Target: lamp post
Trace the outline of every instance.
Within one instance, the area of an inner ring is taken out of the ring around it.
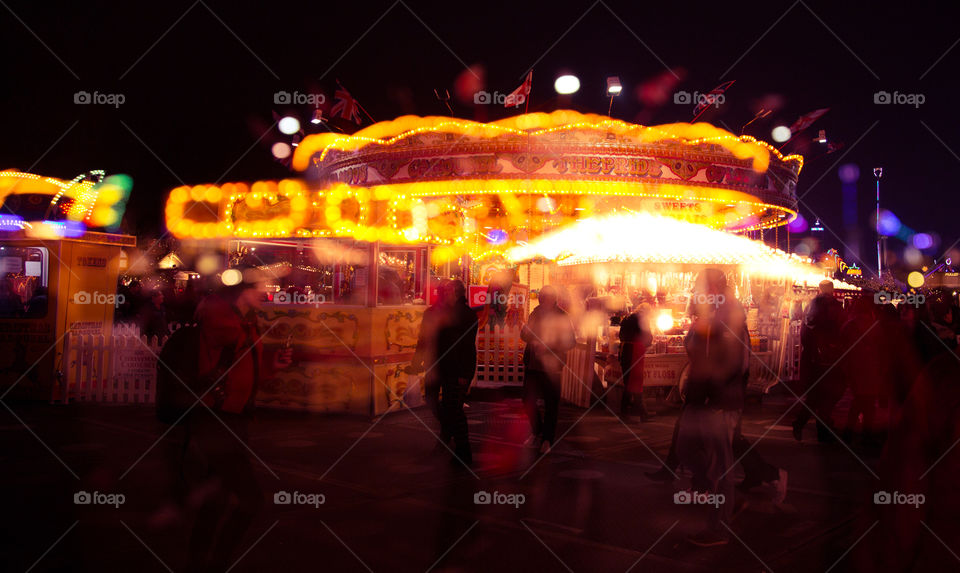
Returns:
[[[882,176],[883,168],[881,167],[876,167],[873,171],[876,181],[876,221],[877,243],[878,271],[878,278],[882,278],[882,263],[881,250],[882,236],[880,228],[880,180]]]

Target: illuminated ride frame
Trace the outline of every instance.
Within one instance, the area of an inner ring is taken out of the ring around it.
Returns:
[[[102,336],[108,341],[112,335],[118,273],[124,259],[123,249],[135,247],[137,238],[111,231],[121,219],[131,181],[125,176],[104,176],[103,171],[92,171],[70,181],[9,170],[0,172],[0,334],[0,390],[22,400],[67,401],[68,390],[58,383],[58,372],[65,374],[76,365],[63,363],[67,334],[93,339]],[[84,364],[90,377],[103,380],[101,365]]]
[[[554,264],[538,261],[517,265],[506,258],[507,251],[582,219],[620,213],[651,212],[734,233],[786,225],[796,214],[796,184],[803,158],[781,155],[774,147],[748,136],[738,137],[705,123],[644,127],[597,115],[561,111],[516,116],[487,124],[446,117],[405,117],[375,124],[351,135],[329,133],[307,136],[296,149],[292,165],[306,176],[301,180],[179,187],[171,192],[166,209],[167,226],[177,238],[227,243],[232,262],[259,262],[261,267],[291,273],[311,271],[332,277],[329,281],[292,287],[306,304],[288,304],[298,297],[284,295],[267,306],[262,318],[267,344],[281,344],[293,335],[296,365],[262,387],[260,401],[277,406],[325,411],[383,412],[406,390],[407,376],[402,372],[412,355],[421,318],[431,290],[431,268],[437,276],[459,276],[469,284],[490,267],[514,270],[520,282],[534,289],[550,282]],[[398,281],[406,286],[401,297],[384,295],[385,266],[412,270]],[[274,289],[290,289],[289,282],[278,276]]]

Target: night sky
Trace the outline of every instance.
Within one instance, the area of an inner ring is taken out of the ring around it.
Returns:
[[[289,138],[272,129],[272,112],[299,111],[308,127],[309,106],[294,110],[274,105],[274,92],[323,89],[330,97],[339,79],[377,121],[405,114],[440,115],[448,111],[433,95],[433,88],[450,89],[467,64],[482,66],[487,91],[511,92],[532,65],[534,72],[531,112],[567,107],[586,112],[606,113],[605,76],[619,75],[625,90],[612,107],[614,117],[650,124],[691,120],[691,106],[673,104],[673,90],[706,92],[724,80],[736,80],[723,105],[701,118],[737,133],[763,104],[777,103],[773,115],[748,127],[746,133],[770,141],[770,129],[820,107],[832,110],[786,148],[808,156],[800,179],[801,213],[812,222],[818,215],[827,228],[826,243],[847,253],[838,166],[852,162],[859,166],[857,221],[862,230],[861,265],[875,268],[871,231],[874,190],[873,167],[883,165],[882,202],[913,230],[938,233],[941,240],[928,254],[937,258],[958,239],[955,175],[960,169],[956,71],[960,61],[955,11],[935,3],[815,2],[545,2],[343,2],[71,2],[55,7],[47,3],[10,1],[0,11],[5,70],[2,97],[3,137],[0,168],[12,167],[68,179],[95,167],[133,176],[134,186],[125,228],[146,238],[163,232],[162,211],[165,194],[176,185],[277,178],[290,173],[270,155],[269,145]],[[676,74],[680,78],[661,105],[640,102],[636,89]],[[558,101],[552,81],[564,69],[579,75],[583,87],[570,99]],[[450,101],[458,117],[497,119],[513,111]],[[124,94],[122,106],[73,104],[75,92]],[[923,94],[923,105],[874,104],[874,93]],[[832,154],[810,141],[820,129],[846,146]]]

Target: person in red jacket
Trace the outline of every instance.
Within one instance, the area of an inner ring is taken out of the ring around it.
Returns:
[[[189,571],[226,570],[240,542],[264,502],[249,456],[248,425],[253,413],[258,383],[276,370],[287,366],[291,363],[292,349],[284,349],[271,353],[264,352],[256,314],[264,299],[264,291],[255,270],[248,269],[244,281],[207,297],[198,306],[196,319],[202,334],[199,349],[199,370],[211,389],[200,395],[203,405],[194,407],[187,419],[189,445],[203,466],[203,478],[194,490],[205,494],[195,522],[188,547]],[[235,496],[238,504],[231,512],[228,501]]]

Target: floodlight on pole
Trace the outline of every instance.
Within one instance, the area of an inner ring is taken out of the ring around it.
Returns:
[[[610,116],[612,112],[612,105],[614,97],[621,95],[622,91],[622,85],[618,76],[611,76],[606,78],[607,90],[607,94],[610,98],[608,109],[608,116]]]

